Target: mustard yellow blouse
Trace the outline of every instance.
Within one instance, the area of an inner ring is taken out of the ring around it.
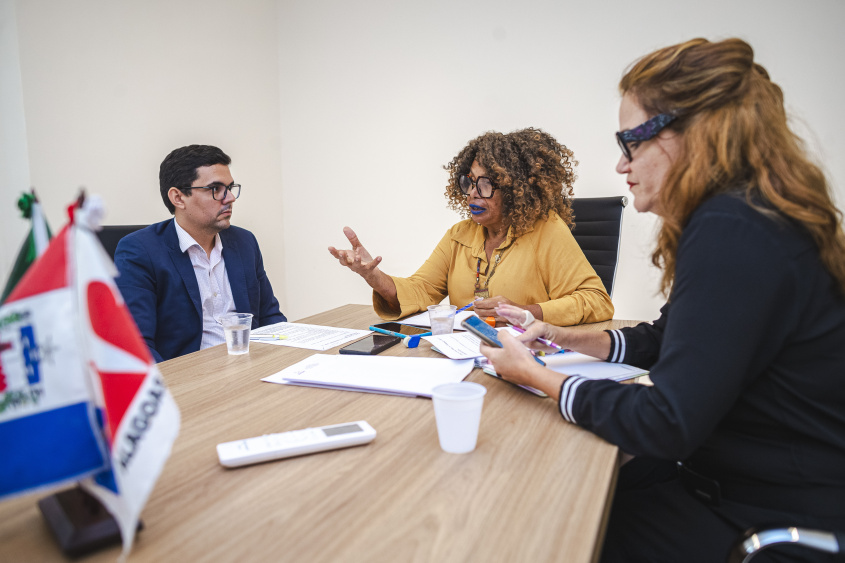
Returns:
[[[459,222],[447,232],[426,262],[409,278],[392,277],[395,283],[401,311],[391,310],[381,296],[374,292],[373,305],[378,315],[385,320],[394,320],[425,310],[427,306],[438,303],[448,295],[451,303],[461,308],[474,299],[477,261],[481,258],[480,283],[483,288],[490,276],[488,289],[491,297],[502,295],[519,305],[540,304],[546,322],[560,326],[602,321],[613,318],[614,307],[600,279],[585,257],[566,223],[553,211],[549,218],[538,220],[530,231],[516,238],[511,227],[507,237],[492,256],[500,255],[499,263],[488,270],[486,254],[484,250],[485,229],[469,219]]]

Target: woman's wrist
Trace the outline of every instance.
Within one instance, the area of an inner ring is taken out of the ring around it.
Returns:
[[[604,331],[598,332],[575,329],[567,327],[557,327],[555,331],[555,337],[551,339],[557,344],[564,348],[568,349],[604,360],[606,359],[610,352],[610,336]]]
[[[539,304],[532,304],[525,306],[525,309],[531,313],[535,320],[540,321],[544,320],[543,314],[543,310]]]
[[[563,382],[568,376],[553,371],[534,362],[535,366],[531,368],[531,377],[532,383],[527,384],[544,392],[555,401],[558,401],[560,396],[560,389]]]
[[[365,280],[378,295],[388,304],[390,308],[398,313],[400,306],[398,299],[398,295],[395,283],[391,277],[377,269],[374,269],[370,276],[366,277]]]

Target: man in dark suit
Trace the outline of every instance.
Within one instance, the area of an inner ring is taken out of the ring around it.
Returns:
[[[240,185],[234,183],[229,167],[231,159],[216,146],[192,145],[174,150],[162,162],[159,176],[162,201],[175,218],[145,228],[126,236],[119,242],[115,254],[115,263],[120,273],[117,284],[155,360],[162,361],[225,342],[224,333],[219,318],[229,312],[253,313],[252,328],[285,321],[264,269],[259,245],[251,232],[231,225],[233,203],[240,194]]]

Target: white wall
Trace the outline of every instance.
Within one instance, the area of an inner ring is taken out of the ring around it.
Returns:
[[[370,292],[362,280],[333,263],[325,247],[343,243],[342,226],[353,225],[371,250],[384,256],[386,272],[408,276],[421,264],[457,216],[445,207],[446,164],[470,139],[487,130],[507,131],[528,126],[542,127],[572,149],[580,162],[575,195],[582,197],[625,194],[624,178],[616,176],[617,82],[632,60],[658,47],[697,36],[716,39],[739,35],[754,45],[758,59],[783,88],[798,131],[805,134],[829,172],[840,204],[845,203],[845,164],[838,157],[843,148],[845,75],[840,71],[845,39],[838,28],[845,19],[845,4],[837,0],[717,0],[706,2],[608,0],[604,2],[479,0],[415,2],[324,0],[149,0],[144,2],[0,0],[0,120],[0,226],[0,275],[5,276],[27,228],[13,207],[18,194],[32,183],[38,189],[54,230],[65,223],[64,208],[81,184],[106,198],[109,223],[149,223],[169,217],[158,196],[157,173],[160,162],[171,149],[189,143],[218,144],[234,158],[235,178],[246,187],[235,209],[235,223],[253,230],[261,242],[267,268],[285,312],[294,319],[347,302],[370,303]],[[648,264],[656,221],[629,208],[624,215],[622,253],[614,298],[618,318],[654,318],[663,299],[655,295],[657,274]],[[17,28],[17,45],[7,30]]]
[[[330,262],[326,247],[346,242],[340,229],[346,224],[355,228],[370,251],[384,256],[383,271],[408,276],[425,260],[446,229],[459,218],[445,207],[446,164],[470,139],[487,130],[508,131],[528,126],[543,128],[572,149],[580,162],[575,192],[582,197],[626,194],[625,180],[613,172],[619,153],[613,134],[617,129],[618,83],[625,68],[636,58],[656,48],[698,36],[716,39],[739,35],[753,45],[760,61],[785,90],[789,109],[814,130],[839,193],[839,202],[845,202],[845,169],[839,159],[845,115],[839,98],[845,89],[840,65],[845,46],[840,24],[845,21],[843,2],[738,1],[680,2],[676,0],[637,2],[622,0],[591,2],[525,0],[520,2],[480,0],[406,3],[384,0],[364,2],[291,0],[280,3],[281,120],[287,281],[293,317],[347,302],[370,303],[370,291],[360,278]],[[630,205],[624,214],[622,252],[614,298],[618,318],[652,319],[664,300],[655,294],[657,274],[648,264],[656,224],[652,216],[639,216]]]
[[[27,222],[13,219],[19,212],[15,203],[21,191],[27,190],[30,183],[23,95],[21,83],[15,3],[13,0],[0,0],[0,195],[0,242],[0,287],[5,287],[7,278],[27,231]],[[16,192],[10,189],[13,185],[17,188]]]
[[[66,223],[65,207],[74,199],[80,186],[103,197],[108,209],[106,224],[150,224],[170,217],[159,196],[158,173],[160,163],[172,149],[192,143],[218,145],[232,157],[234,178],[245,187],[234,211],[235,223],[253,230],[271,253],[266,265],[280,298],[284,301],[284,245],[272,243],[278,238],[282,204],[279,124],[278,39],[277,7],[274,0],[241,0],[237,2],[199,0],[124,2],[104,0],[75,0],[71,2],[25,0],[17,2],[17,24],[31,180],[45,206],[51,226],[56,230]],[[0,223],[17,226],[17,236],[3,241],[3,274],[12,263],[7,253],[16,253],[27,227],[12,206],[20,191],[28,188],[29,181],[3,183],[0,199]]]

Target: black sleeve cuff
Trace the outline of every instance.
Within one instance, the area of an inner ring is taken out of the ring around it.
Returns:
[[[607,361],[613,363],[624,363],[626,351],[626,340],[621,330],[617,329],[613,330],[606,330],[605,332],[609,334],[611,338],[610,348],[610,352],[606,360]]]

